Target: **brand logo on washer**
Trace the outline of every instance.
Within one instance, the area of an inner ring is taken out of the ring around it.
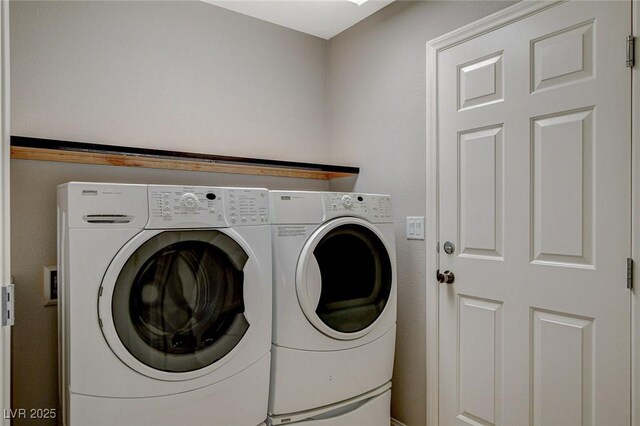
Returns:
[[[96,190],[82,190],[82,195],[85,196],[96,196],[98,195],[98,191]]]
[[[285,195],[281,196],[281,200],[291,200],[291,196],[283,196]]]

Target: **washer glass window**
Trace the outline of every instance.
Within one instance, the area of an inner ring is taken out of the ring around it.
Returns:
[[[125,264],[115,284],[112,302],[113,320],[117,334],[128,351],[137,359],[150,367],[167,372],[184,372],[196,370],[211,365],[231,351],[241,340],[249,326],[244,314],[243,286],[244,278],[243,269],[248,257],[244,250],[230,237],[217,230],[200,231],[168,231],[160,233],[148,240],[135,251]]]
[[[325,324],[334,330],[345,333],[353,333],[364,329],[373,324],[383,311],[391,293],[392,275],[390,258],[384,244],[374,232],[363,226],[355,224],[340,225],[329,231],[319,242],[314,251],[321,275],[321,296],[315,313]]]

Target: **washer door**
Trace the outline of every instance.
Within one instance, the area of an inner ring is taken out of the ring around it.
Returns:
[[[105,336],[112,350],[129,366],[144,374],[163,379],[191,378],[206,373],[209,367],[222,360],[239,345],[250,326],[246,318],[243,294],[245,277],[243,270],[249,258],[242,246],[227,234],[216,230],[179,230],[175,231],[153,231],[140,242],[131,241],[120,253],[121,259],[112,263],[103,281],[99,303],[100,316]],[[116,273],[117,277],[108,279]]]
[[[297,265],[296,284],[299,303],[308,320],[320,331],[331,337],[343,340],[352,340],[363,336],[370,332],[385,310],[392,288],[392,268],[388,249],[381,234],[367,221],[356,218],[340,218],[326,223],[313,233],[303,248]]]

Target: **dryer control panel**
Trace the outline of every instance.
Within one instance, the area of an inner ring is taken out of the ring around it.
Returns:
[[[223,227],[245,225],[269,224],[268,193],[267,189],[206,187],[200,186],[172,186],[148,185],[149,218],[147,228],[187,228],[210,227]]]
[[[366,219],[372,222],[384,222],[391,221],[391,201],[390,196],[386,195],[347,193],[323,193],[324,220],[342,216],[358,216]]]

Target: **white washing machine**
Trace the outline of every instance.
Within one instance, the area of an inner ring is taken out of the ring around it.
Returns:
[[[277,191],[270,191],[272,225],[274,305],[272,364],[269,410],[271,424],[281,424],[301,419],[301,413],[322,408],[323,413],[335,413],[333,404],[341,404],[385,386],[392,378],[396,323],[396,278],[395,239],[391,213],[391,201],[388,195]],[[380,419],[380,425],[388,425],[390,405],[386,404],[386,418]]]
[[[266,419],[269,383],[271,330],[271,251],[267,189],[256,189],[90,183],[68,183],[58,187],[59,355],[60,393],[64,424],[68,426],[99,425],[170,425],[179,424],[256,426]]]

